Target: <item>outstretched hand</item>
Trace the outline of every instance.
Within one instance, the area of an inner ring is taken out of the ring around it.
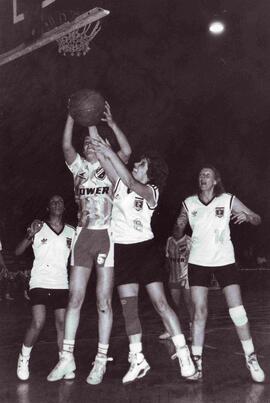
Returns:
[[[96,153],[99,153],[105,156],[109,156],[110,152],[112,151],[111,146],[108,140],[107,139],[105,140],[98,134],[96,138],[92,140],[93,144],[93,147]]]
[[[104,116],[101,120],[107,123],[109,127],[112,127],[115,123],[113,119],[110,106],[108,102],[106,101],[105,100],[105,105]]]
[[[234,224],[242,224],[244,222],[249,222],[249,215],[243,211],[242,212],[236,213],[232,213],[232,220]]]

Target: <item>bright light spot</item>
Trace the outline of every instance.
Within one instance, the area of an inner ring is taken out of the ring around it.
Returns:
[[[215,35],[219,35],[223,33],[225,29],[225,27],[224,23],[223,23],[219,21],[215,21],[211,23],[210,23],[209,27],[209,31],[213,34]]]

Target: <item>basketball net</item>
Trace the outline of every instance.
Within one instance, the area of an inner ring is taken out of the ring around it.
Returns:
[[[58,52],[64,55],[78,56],[85,55],[90,49],[90,43],[95,37],[101,29],[101,22],[96,20],[94,27],[92,22],[87,24],[86,25],[71,32],[57,40],[58,46]]]

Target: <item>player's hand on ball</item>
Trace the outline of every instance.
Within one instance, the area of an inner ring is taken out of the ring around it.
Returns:
[[[242,224],[243,222],[247,222],[249,221],[249,217],[248,214],[242,211],[242,212],[232,214],[232,220],[234,223],[235,224]]]

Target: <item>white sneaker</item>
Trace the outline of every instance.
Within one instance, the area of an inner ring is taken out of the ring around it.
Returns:
[[[64,378],[65,379],[75,379],[73,378],[66,378],[66,376],[76,370],[76,366],[74,358],[74,357],[72,353],[68,353],[66,354],[62,354],[60,359],[56,366],[55,367],[50,373],[47,377],[48,382],[49,381],[57,381]]]
[[[108,361],[113,361],[113,358],[104,356],[104,357],[96,355],[95,360],[92,364],[93,364],[93,367],[88,376],[86,380],[87,383],[92,385],[96,385],[101,383],[103,379],[103,377],[106,371],[106,365]]]
[[[64,375],[63,379],[67,380],[71,380],[75,379],[75,372],[73,371],[69,373],[68,373],[65,375]],[[62,352],[59,352],[59,360],[62,356]]]
[[[201,380],[202,378],[202,356],[198,355],[194,355],[196,356],[193,356],[193,360],[195,364],[196,370],[195,374],[189,377],[188,376],[188,380],[195,381]]]
[[[19,354],[19,356],[17,366],[17,376],[19,379],[24,381],[29,379],[29,363],[30,355],[28,356],[24,356],[21,354]]]
[[[67,380],[71,380],[75,379],[76,376],[74,371],[73,371],[69,373],[65,375],[64,375],[63,379]]]
[[[255,353],[253,353],[246,357],[246,362],[247,368],[249,369],[252,379],[256,382],[260,382],[258,383],[264,382],[265,378],[265,374],[258,362],[257,357]]]
[[[176,349],[176,353],[171,357],[173,359],[178,358],[182,377],[183,377],[187,378],[192,376],[196,373],[196,369],[192,360],[190,354],[189,348],[185,345],[185,346]]]
[[[129,352],[129,355],[128,360],[131,365],[128,371],[122,380],[122,383],[125,384],[132,382],[145,376],[146,374],[150,369],[150,367],[143,354],[141,353],[135,353]]]
[[[171,337],[169,333],[166,331],[160,335],[159,338],[161,340],[165,340],[170,338]]]

